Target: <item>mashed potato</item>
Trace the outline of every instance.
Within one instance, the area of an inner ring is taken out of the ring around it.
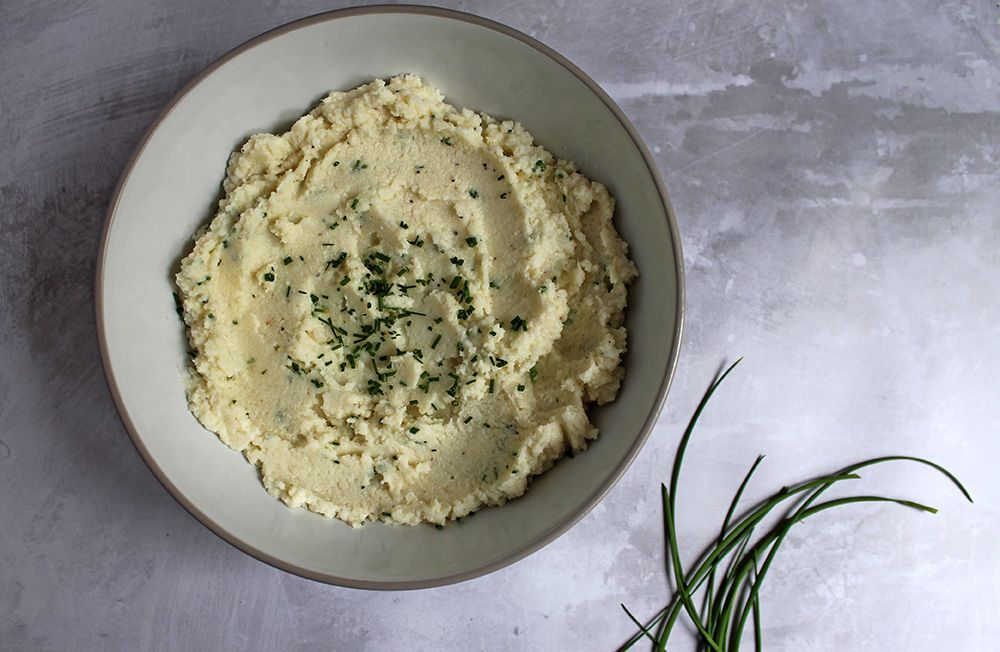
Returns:
[[[603,185],[585,179],[570,161],[559,160],[538,146],[519,124],[448,106],[440,93],[413,76],[402,76],[331,94],[283,135],[255,134],[230,160],[218,213],[183,262],[177,280],[194,357],[188,396],[191,410],[202,423],[258,467],[266,490],[281,500],[357,525],[373,518],[411,524],[427,521],[439,524],[523,494],[531,477],[548,469],[565,451],[581,451],[598,432],[587,417],[587,405],[614,400],[620,384],[627,285],[637,273],[611,221],[614,202]]]

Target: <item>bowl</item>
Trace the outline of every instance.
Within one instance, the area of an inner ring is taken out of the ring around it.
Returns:
[[[648,436],[664,401],[678,359],[683,313],[683,267],[676,221],[651,156],[622,112],[595,82],[555,51],[506,26],[470,15],[436,8],[366,7],[319,14],[269,31],[223,56],[184,88],[155,121],[128,164],[111,202],[98,258],[96,297],[98,333],[108,384],[128,433],[145,462],[163,485],[201,523],[239,549],[280,569],[323,582],[372,589],[419,588],[456,582],[496,570],[531,553],[562,534],[598,503],[623,473]],[[617,401],[591,411],[602,433],[586,452],[561,462],[533,481],[523,497],[441,529],[373,523],[358,529],[301,509],[290,509],[264,491],[255,468],[200,425],[187,409],[183,382],[187,364],[185,332],[172,304],[173,274],[196,229],[213,215],[228,155],[255,132],[283,130],[333,89],[345,90],[402,72],[414,72],[442,90],[451,104],[519,120],[548,151],[575,161],[587,177],[605,183],[617,201],[615,221],[641,274],[631,288],[626,324],[629,333],[623,386]]]

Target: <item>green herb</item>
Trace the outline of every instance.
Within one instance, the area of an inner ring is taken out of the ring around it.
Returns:
[[[529,369],[529,377],[532,383],[534,382],[538,374],[537,365],[533,366]]]
[[[520,330],[525,332],[528,330],[527,326],[527,322],[519,316],[515,316],[511,321],[510,324],[512,331],[516,331]]]
[[[408,229],[410,227],[409,226],[406,222],[402,221],[400,221],[399,224],[400,228],[404,229]]]
[[[525,385],[521,384],[518,384],[517,387],[517,391],[519,392],[523,392],[525,389]]]
[[[414,426],[408,429],[411,434],[416,434],[420,430],[418,427]]]
[[[500,200],[501,199],[505,199],[508,197],[508,193],[506,192],[504,192],[499,195]]]
[[[174,303],[175,311],[179,317],[183,319],[183,306],[180,298],[177,292],[172,292]]]
[[[467,416],[463,421],[463,423],[467,424],[472,421],[473,417],[471,416]]]
[[[440,142],[448,146],[452,146],[452,143],[450,137],[444,137],[442,138],[441,138]]]
[[[536,160],[533,167],[533,171],[538,172],[543,172],[547,169],[545,163],[541,160]]]
[[[418,236],[417,235],[414,239],[406,241],[410,244],[417,247],[423,247],[423,246],[425,242]]]
[[[354,198],[350,203],[350,207],[352,210],[357,208],[357,206],[359,202],[358,198]]]
[[[263,279],[268,282],[272,282],[276,279],[274,273],[270,272],[266,272],[263,276]]]
[[[492,394],[493,392],[494,394],[495,384],[495,380],[491,378],[489,381],[488,388],[488,393]]]
[[[827,510],[854,503],[892,503],[930,513],[937,512],[935,508],[912,501],[871,495],[852,496],[816,502],[824,493],[840,481],[859,479],[858,470],[892,461],[908,461],[925,465],[941,473],[957,487],[971,503],[971,496],[957,478],[946,469],[925,459],[908,456],[889,456],[874,458],[850,465],[826,476],[784,487],[735,518],[744,491],[764,457],[760,455],[751,466],[732,499],[718,538],[686,573],[682,570],[675,521],[677,492],[684,455],[698,420],[715,391],[738,364],[739,359],[710,385],[691,418],[678,445],[669,485],[661,484],[661,496],[668,558],[665,563],[677,589],[669,604],[644,625],[622,604],[624,611],[640,629],[620,649],[629,649],[645,635],[659,650],[665,650],[674,625],[683,610],[691,620],[702,644],[715,652],[737,652],[747,623],[753,619],[755,650],[762,650],[760,615],[760,589],[777,552],[792,528],[804,520]],[[789,512],[753,543],[753,531],[778,507],[788,507]],[[704,585],[705,593],[702,609],[695,606],[695,595]]]
[[[478,243],[477,239],[474,237],[468,237],[465,241],[469,247],[476,247]]]
[[[355,160],[351,167],[352,171],[357,171],[365,169],[369,166],[360,160]]]
[[[310,379],[310,381],[316,388],[320,388],[324,386],[323,382],[317,379]]]
[[[350,281],[350,277],[345,276],[339,283],[340,286],[343,286],[347,285]]]
[[[424,393],[428,393],[429,389],[431,383],[437,382],[441,379],[437,376],[432,377],[425,371],[420,374],[422,381],[418,385],[418,389],[421,389]],[[437,409],[432,402],[432,406],[435,410]]]
[[[455,373],[451,372],[447,375],[452,378],[453,382],[451,386],[445,392],[453,398],[456,398],[458,390],[459,382],[459,377]]]
[[[473,188],[468,190],[468,194],[474,199],[479,198],[479,191]]]
[[[433,341],[430,348],[435,349],[441,339],[441,335],[439,334],[438,334]]]
[[[339,161],[334,161],[333,164],[334,168],[335,167],[339,166]]]
[[[325,269],[339,268],[346,259],[347,253],[343,251],[340,255],[333,259],[327,261]]]
[[[290,256],[286,256],[283,260],[283,264],[286,266],[292,263],[294,259]]]

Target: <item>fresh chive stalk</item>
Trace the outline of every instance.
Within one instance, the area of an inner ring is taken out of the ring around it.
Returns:
[[[851,496],[817,502],[824,493],[840,481],[858,479],[860,469],[894,461],[909,461],[927,466],[947,477],[971,503],[971,495],[957,478],[944,467],[923,458],[900,455],[879,457],[852,464],[831,474],[783,488],[735,518],[743,494],[764,458],[758,456],[739,486],[729,506],[719,536],[685,573],[681,565],[676,520],[676,498],[684,456],[698,420],[715,391],[738,364],[738,359],[710,385],[691,418],[677,448],[669,484],[661,484],[666,551],[666,569],[677,587],[668,605],[644,624],[622,604],[622,608],[639,630],[618,649],[626,650],[645,637],[658,652],[666,650],[670,635],[682,612],[687,615],[698,634],[700,647],[718,652],[738,652],[748,623],[752,623],[754,650],[762,650],[760,606],[760,590],[781,545],[793,527],[808,518],[834,508],[861,503],[892,503],[929,513],[937,513],[935,508],[911,500],[872,495]],[[787,514],[755,541],[752,536],[766,518],[778,507],[788,507]],[[695,605],[695,594],[705,588],[700,611]]]

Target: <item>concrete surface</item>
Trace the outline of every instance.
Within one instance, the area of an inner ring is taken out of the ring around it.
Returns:
[[[996,394],[1000,359],[1000,15],[996,2],[727,0],[445,3],[507,23],[555,47],[591,74],[619,101],[655,153],[679,216],[688,273],[688,320],[682,360],[666,412],[640,458],[603,504],[557,542],[511,568],[462,585],[411,593],[371,593],[324,586],[276,571],[224,544],[183,511],[145,468],[120,425],[104,383],[94,332],[92,274],[104,214],[114,183],[141,135],[171,96],[214,58],[267,28],[341,4],[316,2],[74,1],[7,0],[0,5],[0,500],[0,650],[609,650],[633,631],[618,602],[650,615],[666,600],[658,496],[683,422],[720,362],[743,354],[747,360],[712,406],[690,454],[681,499],[682,536],[688,552],[708,541],[739,477],[758,451],[769,454],[753,494],[871,455],[898,452],[926,455],[947,465],[967,482],[978,503],[969,505],[941,479],[922,469],[897,466],[870,471],[858,489],[915,497],[942,508],[936,517],[893,507],[855,506],[812,520],[790,539],[764,590],[765,645],[772,650],[988,650],[1000,639],[1000,411]]]

